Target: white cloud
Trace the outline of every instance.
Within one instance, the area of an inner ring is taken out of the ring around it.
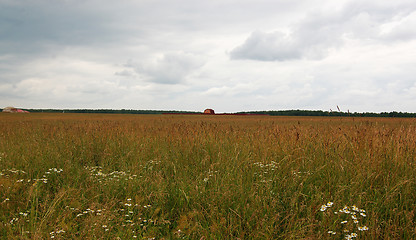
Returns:
[[[405,41],[414,40],[416,39],[416,11],[404,16],[397,16],[393,18],[393,20],[381,26],[381,31],[380,35],[387,40]]]
[[[231,86],[212,87],[203,92],[204,95],[209,96],[234,96],[243,95],[247,97],[255,95],[258,89],[258,86],[256,86],[252,83],[238,83],[238,84]]]
[[[203,66],[204,63],[202,58],[194,54],[179,52],[175,52],[173,53],[167,53],[155,58],[148,62],[143,62],[135,67],[135,71],[139,74],[144,75],[148,81],[155,83],[164,84],[176,84],[185,82],[188,76],[199,68]]]

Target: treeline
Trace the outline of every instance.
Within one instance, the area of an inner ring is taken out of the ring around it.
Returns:
[[[329,111],[315,110],[272,110],[268,111],[254,111],[238,112],[233,114],[255,114],[275,116],[330,116],[337,117],[335,116],[345,117],[412,117],[410,118],[416,117],[416,113],[398,112],[395,111],[391,112],[383,112],[379,113],[365,112],[363,113],[353,112]],[[30,112],[38,112],[61,113],[95,113],[118,114],[200,114],[203,112],[187,111],[165,110],[144,110],[122,109],[24,109]]]
[[[113,114],[159,114],[174,113],[179,114],[184,113],[182,114],[197,113],[202,113],[200,112],[183,111],[167,110],[144,110],[122,109],[26,109],[30,112],[37,112],[58,113],[92,113]]]
[[[362,113],[354,112],[355,113],[347,112],[333,111],[311,110],[279,110],[277,111],[256,111],[242,112],[238,112],[238,114],[263,114],[273,116],[331,116],[354,117],[416,117],[416,113],[398,112],[395,111],[391,112],[384,112],[378,113],[366,112]]]

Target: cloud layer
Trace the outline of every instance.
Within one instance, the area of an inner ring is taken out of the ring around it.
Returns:
[[[63,1],[41,0],[0,0],[0,104],[25,108],[112,108],[202,110],[209,107],[219,112],[230,112],[248,110],[294,109],[318,109],[327,110],[338,105],[351,111],[416,111],[416,84],[414,64],[416,60],[416,3],[412,0],[383,1],[363,0],[322,1],[314,0],[288,1],[284,0],[200,1],[179,0],[167,1],[127,1],[69,0]]]
[[[341,9],[328,12],[317,11],[310,13],[293,26],[289,27],[289,32],[276,31],[272,32],[253,31],[243,44],[233,49],[230,53],[231,59],[247,59],[265,61],[282,61],[299,59],[303,58],[315,60],[319,60],[327,56],[331,50],[343,47],[346,41],[355,41],[389,44],[393,41],[414,41],[416,30],[412,30],[416,23],[415,14],[416,10],[414,4],[407,3],[393,2],[381,5],[368,3],[356,2],[352,2]]]

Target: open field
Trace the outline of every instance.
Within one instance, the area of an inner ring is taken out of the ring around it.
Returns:
[[[238,116],[51,114],[30,114],[0,114],[0,239],[253,239],[340,239],[357,234],[357,239],[416,239],[416,119],[371,118]]]

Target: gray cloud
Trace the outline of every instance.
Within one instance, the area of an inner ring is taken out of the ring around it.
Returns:
[[[193,54],[180,52],[175,52],[173,53],[166,53],[161,56],[156,58],[149,62],[143,63],[135,67],[135,70],[138,74],[143,75],[147,78],[147,80],[154,83],[165,84],[174,84],[183,83],[190,74],[199,68],[203,66],[203,62],[202,58]]]
[[[352,111],[415,111],[415,70],[416,6],[414,0],[341,0],[337,1],[305,0],[294,1],[280,0],[223,0],[219,1],[161,0],[148,1],[70,0],[0,0],[0,104],[24,107],[116,108],[202,110],[209,106],[219,112],[226,111],[303,108],[327,110],[337,105]],[[233,61],[236,59],[248,59],[256,61]]]
[[[342,34],[339,30],[337,25],[333,25],[326,21],[326,25],[320,25],[320,20],[313,24],[309,21],[298,27],[293,32],[285,33],[278,31],[266,33],[267,32],[256,31],[252,33],[242,45],[233,49],[230,53],[230,57],[233,59],[248,59],[266,61],[281,61],[305,58],[314,59],[320,59],[326,56],[328,51],[332,48],[339,46],[342,42]]]
[[[236,48],[231,51],[230,55],[232,59],[249,59],[265,61],[285,60],[296,59],[301,57],[301,49],[298,48],[298,43],[290,35],[279,32],[266,33],[259,31],[254,31],[248,38],[244,43],[244,44]]]
[[[407,41],[415,39],[416,35],[416,11],[414,4],[404,3],[391,3],[387,2],[383,4],[353,2],[346,5],[339,10],[321,12],[317,11],[311,13],[295,25],[290,28],[291,30],[285,33],[281,31],[268,32],[254,31],[246,40],[243,44],[233,49],[230,53],[231,59],[247,59],[265,61],[281,61],[299,59],[303,58],[310,59],[321,59],[327,56],[331,49],[342,47],[346,39],[369,40],[376,42],[388,42],[392,40],[398,40]]]
[[[6,49],[2,48],[2,52],[15,53],[23,53],[40,52],[57,47],[73,45],[81,45],[96,44],[100,42],[107,42],[112,40],[119,35],[115,34],[108,34],[109,30],[114,31],[117,29],[111,29],[111,15],[106,15],[97,8],[90,8],[88,2],[76,1],[71,1],[59,2],[42,0],[40,1],[16,1],[7,3],[1,3],[0,14],[0,20],[3,31],[0,32],[0,43],[9,45]]]

